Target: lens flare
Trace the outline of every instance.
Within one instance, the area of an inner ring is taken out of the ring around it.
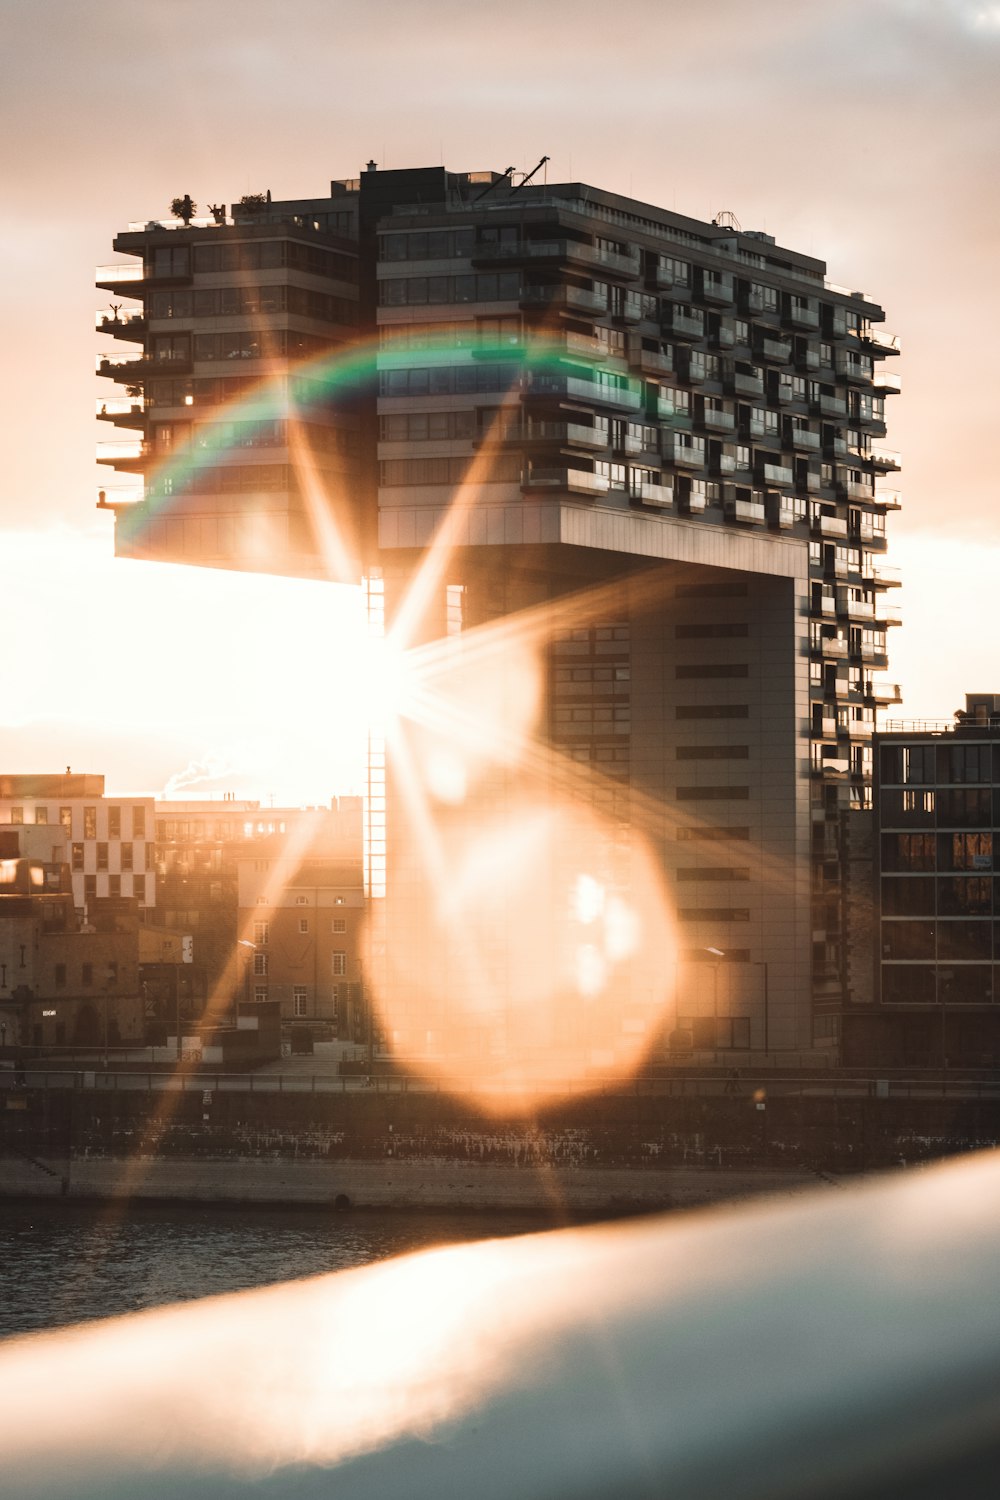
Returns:
[[[382,989],[376,996],[382,1026],[405,1063],[489,1111],[532,1111],[573,1088],[594,1087],[631,1074],[671,1020],[665,1011],[671,992],[677,939],[654,859],[640,839],[568,799],[527,798],[490,813],[479,798],[435,819],[436,857],[432,860],[423,826],[400,819],[393,836],[400,879],[386,898],[386,919],[392,938]]]

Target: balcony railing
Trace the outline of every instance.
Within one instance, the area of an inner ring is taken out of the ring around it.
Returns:
[[[664,450],[665,456],[676,464],[686,467],[697,468],[704,467],[706,460],[706,450],[704,444],[694,445],[685,443],[680,434],[664,434]]]
[[[97,444],[96,458],[99,463],[117,464],[124,463],[128,460],[135,460],[147,458],[150,452],[149,446],[141,439],[123,439],[119,440],[102,441]]]
[[[103,400],[98,398],[95,404],[97,418],[111,420],[127,416],[133,416],[140,420],[144,417],[145,408],[143,397],[115,397]]]
[[[790,466],[765,462],[759,467],[766,486],[790,488],[794,483],[794,471]]]
[[[664,310],[664,326],[673,336],[698,340],[704,337],[704,315],[700,312],[683,312],[676,305],[668,305]]]
[[[641,486],[637,499],[643,504],[664,507],[672,506],[674,498],[674,487],[652,482],[645,482]]]
[[[803,451],[818,452],[821,445],[821,434],[806,427],[796,427],[792,426],[789,434],[792,447]]]
[[[105,309],[98,310],[95,314],[95,327],[97,331],[110,334],[115,337],[126,338],[130,337],[142,341],[146,326],[146,311],[140,308],[121,311],[116,315]]]
[[[566,468],[543,468],[530,470],[523,478],[522,488],[528,490],[542,489],[594,495],[606,493],[610,487],[610,482],[606,477],[585,471]]]
[[[710,430],[718,432],[731,432],[735,431],[736,419],[734,413],[726,410],[706,407],[703,412],[702,417],[703,425]]]
[[[882,368],[874,372],[873,381],[875,389],[882,396],[901,393],[901,381],[898,373],[891,369]]]
[[[138,283],[144,280],[143,262],[139,259],[96,267],[95,282],[99,288],[112,290],[127,283]]]
[[[729,520],[743,524],[764,524],[766,520],[766,510],[764,498],[749,498],[733,497],[726,500],[724,504],[724,513]]]

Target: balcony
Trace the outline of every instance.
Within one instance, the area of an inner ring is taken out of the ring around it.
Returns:
[[[821,438],[819,433],[807,427],[794,426],[790,427],[789,436],[792,447],[800,451],[811,452],[818,452],[821,444]]]
[[[765,486],[784,488],[791,488],[794,484],[794,472],[792,468],[783,464],[765,462],[758,467]]]
[[[838,375],[842,378],[855,383],[870,384],[873,377],[873,372],[870,358],[856,355],[851,351],[838,349],[835,354],[835,368]]]
[[[120,381],[139,382],[145,379],[149,371],[149,364],[140,352],[114,355],[97,355],[95,368],[98,375]]]
[[[875,325],[865,325],[859,332],[860,341],[879,355],[885,357],[901,354],[901,345],[899,337]]]
[[[826,747],[819,745],[814,745],[811,766],[813,775],[818,776],[831,780],[844,780],[850,775],[850,761],[846,756],[824,754]]]
[[[106,310],[98,310],[95,314],[95,327],[97,331],[118,338],[141,343],[144,337],[147,325],[145,309],[133,309],[113,314]]]
[[[881,521],[881,517],[875,517],[863,512],[852,512],[851,529],[851,537],[870,546],[885,546],[885,538],[884,523],[878,526],[877,521]]]
[[[898,472],[901,467],[901,454],[897,451],[884,448],[880,446],[873,446],[870,451],[869,458],[874,467],[881,473]]]
[[[511,440],[524,443],[553,443],[592,450],[604,450],[609,442],[607,430],[576,423],[533,421],[521,428],[512,430],[507,435]]]
[[[838,489],[850,500],[870,503],[874,497],[873,484],[867,479],[855,480],[857,479],[838,479],[837,484]]]
[[[768,524],[778,529],[786,529],[794,525],[797,520],[794,499],[778,492],[769,492],[766,497],[766,508]]]
[[[859,656],[862,661],[874,665],[883,666],[887,665],[888,659],[884,643],[868,642],[863,641],[856,648],[852,648],[852,654]]]
[[[143,425],[145,418],[145,407],[143,398],[126,396],[96,401],[96,415],[98,419],[108,421],[116,425],[126,427]]]
[[[898,601],[890,600],[884,596],[880,596],[876,618],[876,624],[888,627],[900,626],[902,622],[901,606]]]
[[[818,345],[808,344],[801,347],[796,355],[795,362],[798,368],[807,373],[814,373],[820,369],[820,355]]]
[[[521,290],[520,305],[526,309],[552,309],[600,316],[607,312],[606,294],[571,285],[554,284],[550,285],[528,285]]]
[[[725,388],[732,393],[745,396],[762,396],[764,391],[764,380],[761,372],[751,367],[744,369],[737,368],[726,372],[724,380]]]
[[[727,273],[713,273],[703,270],[702,277],[701,294],[704,300],[720,305],[729,305],[734,301],[735,293],[733,276]]]
[[[641,487],[639,494],[632,497],[638,500],[641,504],[665,508],[672,507],[674,499],[674,487],[652,482],[644,482]]]
[[[850,588],[838,588],[836,592],[836,601],[837,613],[853,621],[867,621],[875,619],[875,608],[874,601],[870,598],[857,598]]]
[[[764,525],[767,520],[764,497],[756,494],[750,498],[738,497],[727,498],[724,503],[724,513],[727,520],[740,524]]]
[[[701,340],[704,336],[704,313],[695,309],[684,309],[677,305],[669,304],[663,310],[663,327],[674,337],[693,340]]]
[[[140,438],[106,441],[97,443],[96,462],[118,468],[130,468],[142,467],[151,456],[150,446]]]
[[[847,414],[847,403],[846,398],[821,392],[817,403],[820,414],[824,416],[846,418]]]
[[[606,358],[608,354],[607,346],[594,336],[567,330],[559,341],[568,356],[600,361]]]
[[[848,524],[846,520],[834,515],[821,514],[813,517],[812,523],[813,529],[818,531],[823,536],[834,538],[846,538],[848,531]]]
[[[629,339],[628,360],[629,364],[643,373],[655,376],[671,375],[672,371],[672,358],[659,350],[646,349],[637,335],[631,335]]]
[[[708,430],[721,433],[731,433],[735,431],[736,421],[734,412],[720,408],[713,408],[706,405],[702,414],[702,424]]]
[[[812,651],[819,651],[824,657],[837,658],[844,658],[848,657],[849,647],[847,638],[841,634],[832,632],[822,634],[812,642]]]
[[[811,739],[835,739],[837,734],[837,715],[823,714],[813,716],[811,721],[810,734]]]
[[[590,380],[581,377],[536,371],[531,374],[526,396],[561,397],[591,404],[597,403],[628,411],[637,411],[642,407],[642,392],[626,387],[614,386],[602,381]]]
[[[683,433],[664,434],[665,456],[676,465],[689,468],[703,468],[706,461],[706,450],[703,442],[699,445],[685,442]]]
[[[99,289],[122,295],[134,297],[142,294],[136,289],[144,280],[143,262],[139,259],[121,263],[97,267],[95,274],[95,285]]]
[[[872,701],[877,705],[881,707],[897,704],[902,702],[901,688],[898,684],[881,681],[873,681],[869,695]]]
[[[899,567],[884,565],[872,569],[869,580],[873,588],[885,590],[901,587],[902,581]]]
[[[876,489],[874,495],[870,497],[883,511],[891,510],[897,511],[902,509],[902,493],[897,489]]]
[[[773,336],[763,335],[756,339],[754,345],[755,355],[769,362],[785,364],[791,359],[792,347],[791,341]]]
[[[97,490],[97,508],[115,510],[144,502],[145,497],[145,487],[141,484],[128,486],[118,486],[106,489],[102,488]]]
[[[542,490],[594,496],[606,493],[610,487],[610,481],[605,477],[582,469],[554,468],[531,469],[522,481],[521,490],[528,492]]]
[[[901,382],[899,374],[893,370],[883,368],[874,372],[873,383],[876,391],[882,397],[894,394],[899,394],[901,390]]]
[[[784,321],[790,327],[801,330],[818,330],[820,323],[820,315],[818,305],[797,305],[790,302],[784,311]]]

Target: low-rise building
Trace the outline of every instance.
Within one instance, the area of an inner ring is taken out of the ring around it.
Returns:
[[[70,864],[74,905],[83,913],[91,902],[103,898],[133,897],[142,908],[153,908],[157,904],[154,847],[154,800],[150,797],[106,797],[104,775],[72,773],[68,767],[65,774],[0,774],[0,827],[46,830],[35,838],[52,840],[52,848],[66,851],[65,855],[50,852],[44,857],[51,861],[66,858]]]

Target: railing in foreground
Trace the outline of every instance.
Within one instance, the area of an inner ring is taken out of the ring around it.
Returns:
[[[1000,1451],[1000,1157],[985,1154],[954,1165],[895,1175],[840,1193],[719,1212],[560,1232],[437,1250],[355,1271],[0,1345],[0,1409],[4,1414],[4,1492],[21,1500],[256,1496],[276,1500],[335,1494],[342,1500],[432,1500],[475,1493],[476,1500],[602,1500],[673,1495],[689,1500],[815,1500],[954,1496],[993,1500]]]

